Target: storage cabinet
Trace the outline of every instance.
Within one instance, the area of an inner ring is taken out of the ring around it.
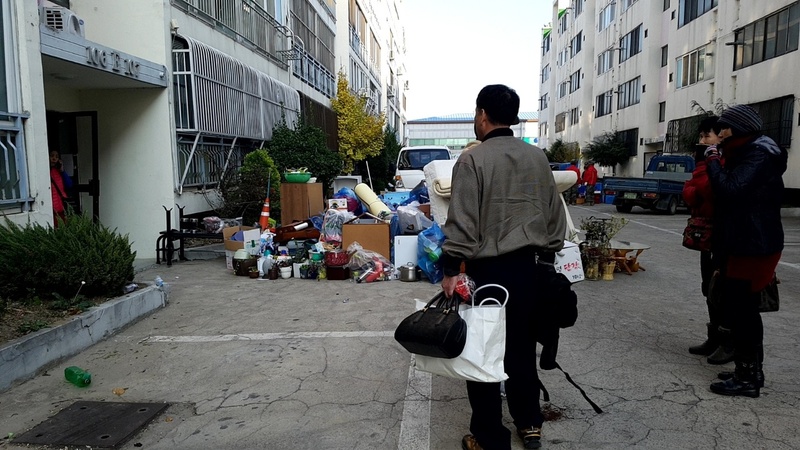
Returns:
[[[325,211],[322,187],[322,183],[287,183],[285,182],[281,184],[281,212],[280,223],[284,225],[297,221],[305,220],[314,215],[317,215]]]

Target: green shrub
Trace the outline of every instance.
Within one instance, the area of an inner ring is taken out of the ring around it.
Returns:
[[[263,205],[267,192],[267,186],[270,185],[270,206],[271,216],[275,216],[280,210],[280,192],[281,176],[274,162],[266,150],[260,149],[247,154],[240,168],[231,169],[221,181],[219,188],[225,205],[218,212],[224,217],[243,217],[242,223],[249,226],[259,222]]]
[[[90,218],[80,215],[71,215],[66,223],[56,228],[35,224],[22,227],[6,220],[5,226],[0,226],[0,297],[23,300],[42,299],[48,301],[75,297],[79,290],[83,296],[117,296],[124,285],[133,280],[134,274],[133,262],[136,254],[131,249],[128,237],[93,222]]]

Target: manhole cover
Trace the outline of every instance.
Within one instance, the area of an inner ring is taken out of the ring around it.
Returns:
[[[43,445],[88,446],[94,448],[115,448],[141,429],[170,405],[166,403],[134,403],[79,401],[62,410],[54,416],[15,438],[13,442]]]

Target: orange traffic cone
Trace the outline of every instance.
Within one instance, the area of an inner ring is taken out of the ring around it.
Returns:
[[[269,229],[270,208],[270,204],[269,197],[267,197],[264,202],[259,223],[260,226],[263,232]]]

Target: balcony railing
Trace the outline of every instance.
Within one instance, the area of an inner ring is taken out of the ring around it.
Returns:
[[[286,61],[277,53],[290,47],[289,41],[282,27],[269,12],[253,0],[171,0],[172,5],[210,24],[221,32],[263,54],[275,62],[287,67]]]
[[[21,208],[16,211],[29,211],[33,200],[29,196],[24,133],[23,122],[27,115],[4,112],[0,112],[0,210]]]

